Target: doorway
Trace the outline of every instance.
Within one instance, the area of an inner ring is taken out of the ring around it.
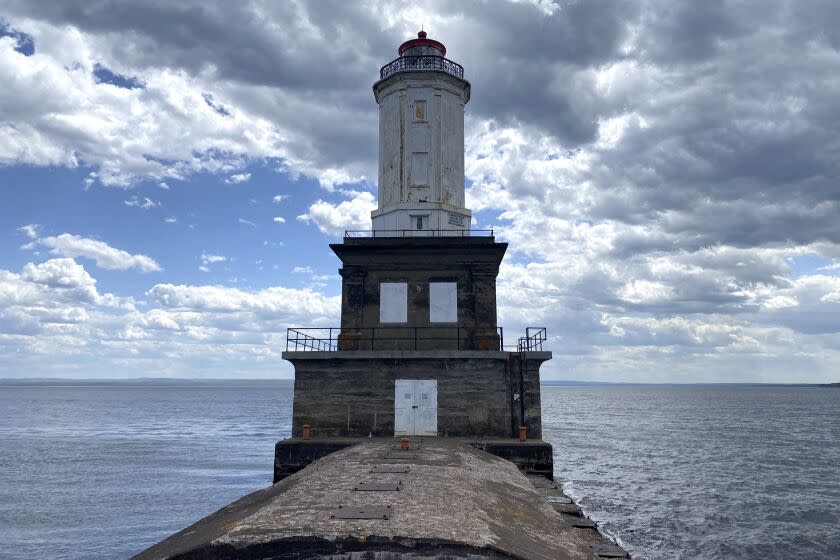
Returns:
[[[397,379],[395,383],[395,412],[394,435],[437,436],[437,380],[419,380]]]

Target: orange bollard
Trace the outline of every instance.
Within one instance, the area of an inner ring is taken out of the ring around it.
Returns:
[[[408,437],[402,437],[400,441],[401,441],[401,450],[404,451],[408,451],[410,447],[410,441]]]
[[[308,423],[304,423],[303,426],[303,440],[309,440],[311,435],[310,430],[310,426]]]
[[[519,429],[519,441],[521,442],[525,442],[527,438],[526,437],[526,426],[520,426]]]

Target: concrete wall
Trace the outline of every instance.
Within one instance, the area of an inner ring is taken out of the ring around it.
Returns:
[[[348,238],[341,244],[332,244],[331,248],[342,261],[342,312],[341,316],[342,338],[340,348],[347,350],[366,350],[499,349],[496,309],[496,278],[507,244],[497,243],[490,237],[467,237],[463,238]],[[458,322],[451,324],[431,324],[429,310],[429,284],[433,282],[453,282],[457,284]],[[408,284],[408,310],[406,324],[380,324],[380,284],[384,282],[403,282]],[[422,327],[417,333],[428,341],[420,340],[415,348],[413,331],[404,329],[401,334],[399,327]],[[390,340],[401,336],[409,337],[402,341]]]
[[[394,431],[394,380],[399,379],[434,379],[438,381],[438,435],[457,437],[484,437],[513,438],[519,421],[521,405],[513,397],[520,387],[519,370],[512,366],[519,356],[515,353],[475,351],[438,352],[286,352],[283,357],[292,362],[295,368],[295,387],[293,417],[293,436],[300,437],[303,423],[310,423],[313,437],[358,436],[392,436]],[[527,389],[525,393],[526,424],[529,428],[529,437],[540,438],[539,405],[539,364],[551,357],[549,352],[533,352],[526,362],[525,375]]]
[[[514,388],[512,392],[522,395],[521,403],[516,403],[512,411],[514,426],[526,426],[528,438],[542,438],[541,413],[540,365],[552,356],[550,352],[525,352],[523,353],[510,353],[510,366],[512,383]]]
[[[400,202],[381,210],[373,210],[372,215],[373,230],[390,232],[401,231],[400,235],[424,236],[441,235],[441,231],[452,230],[452,235],[460,235],[461,230],[470,230],[471,213],[468,209],[459,208],[443,203]],[[422,229],[416,229],[416,221],[418,217],[422,219]]]

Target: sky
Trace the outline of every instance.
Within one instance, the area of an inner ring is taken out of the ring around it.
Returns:
[[[380,67],[396,57],[397,46],[422,28],[447,45],[447,56],[463,65],[473,91],[466,113],[466,189],[476,228],[492,228],[509,247],[498,278],[499,321],[510,339],[527,326],[546,326],[554,359],[542,366],[543,379],[643,382],[820,382],[840,380],[840,5],[832,0],[689,1],[655,0],[384,2],[191,2],[38,2],[5,0],[0,12],[0,377],[173,377],[292,378],[292,366],[281,359],[287,326],[337,326],[340,306],[339,261],[328,248],[347,229],[369,229],[377,176],[378,110],[371,91]]]

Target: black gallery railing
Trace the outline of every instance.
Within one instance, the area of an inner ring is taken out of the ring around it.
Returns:
[[[547,339],[547,329],[544,327],[528,327],[526,330],[526,336],[518,338],[517,349],[518,352],[533,351],[543,351],[543,344]]]
[[[287,328],[286,351],[325,351],[358,350],[376,351],[385,350],[470,350],[477,349],[500,350],[504,347],[503,327],[497,327],[498,343],[492,335],[486,344],[493,347],[484,347],[474,339],[475,330],[462,327],[441,325],[424,327],[392,326],[353,329],[329,328]]]
[[[329,352],[347,350],[365,350],[369,351],[392,350],[505,350],[503,327],[497,327],[498,342],[495,336],[475,337],[475,330],[456,326],[430,326],[424,327],[392,326],[354,329],[330,328],[288,328],[286,338],[286,351],[316,351]],[[543,344],[547,339],[546,328],[528,327],[525,336],[519,338],[516,347],[516,352],[543,351]]]
[[[431,70],[442,71],[457,77],[463,79],[464,75],[464,71],[461,65],[442,56],[426,55],[419,55],[415,56],[402,56],[383,66],[380,70],[380,79],[384,79],[396,73],[406,71],[416,71]]]
[[[345,238],[397,237],[494,237],[494,230],[490,229],[455,229],[451,230],[445,229],[398,229],[392,230],[345,230],[344,235]]]

